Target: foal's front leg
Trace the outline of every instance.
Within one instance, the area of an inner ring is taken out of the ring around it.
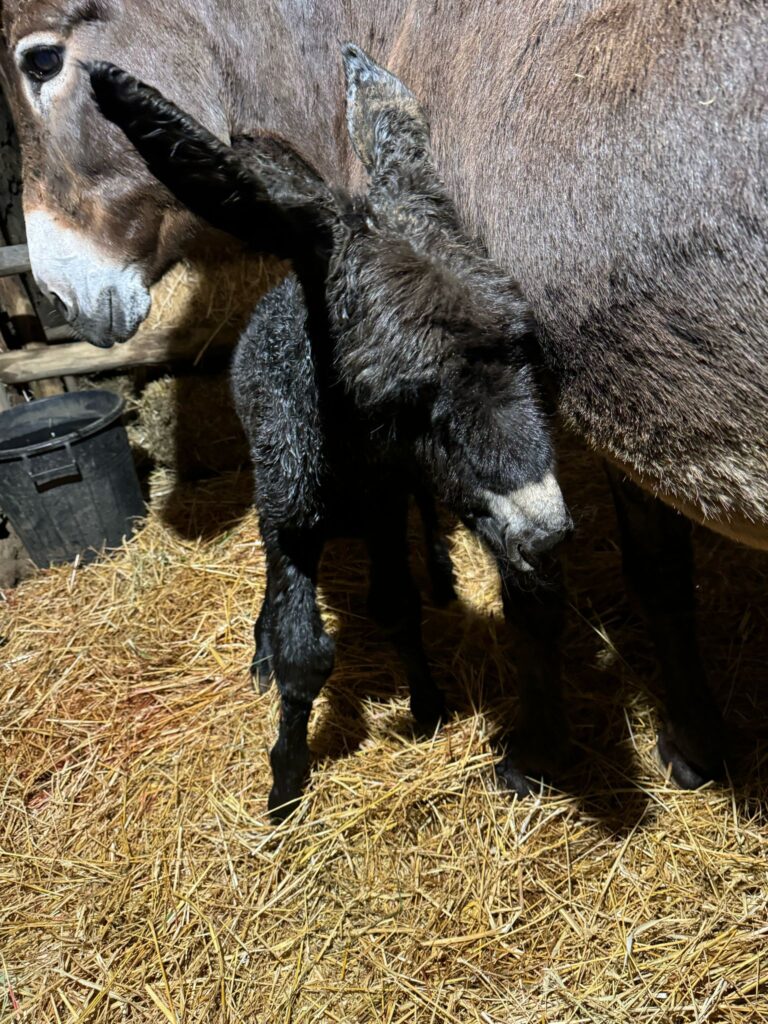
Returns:
[[[277,527],[262,521],[262,533],[266,551],[270,581],[268,615],[263,624],[269,631],[273,669],[281,700],[279,734],[270,755],[273,783],[268,802],[273,819],[282,820],[294,809],[303,789],[309,765],[307,726],[313,703],[331,672],[333,665],[334,645],[330,636],[325,632],[316,600],[316,573],[324,539],[318,530]]]
[[[410,705],[413,716],[422,727],[432,732],[446,716],[444,698],[434,682],[423,648],[421,625],[421,599],[410,570],[408,554],[407,527],[408,498],[406,494],[390,496],[383,497],[369,517],[370,527],[366,537],[370,560],[371,581],[368,601],[371,615],[387,634],[405,667],[410,691]]]
[[[499,560],[505,619],[515,641],[515,657],[520,698],[520,710],[517,728],[503,743],[505,753],[496,767],[497,776],[503,785],[521,796],[529,795],[538,780],[555,778],[567,758],[570,748],[569,731],[561,693],[560,642],[563,620],[564,598],[559,560],[549,555],[543,562],[545,570],[542,576],[519,572],[505,560]]]
[[[445,607],[457,599],[453,563],[444,537],[441,532],[434,497],[431,492],[425,488],[416,491],[415,498],[421,516],[426,554],[426,561],[432,593],[433,602],[439,607]]]

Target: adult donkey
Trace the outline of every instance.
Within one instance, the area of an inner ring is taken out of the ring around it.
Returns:
[[[431,111],[436,157],[465,221],[484,237],[494,258],[511,267],[533,305],[566,420],[615,466],[614,485],[628,576],[645,602],[662,662],[667,699],[659,750],[680,783],[691,787],[716,774],[722,763],[721,720],[706,685],[696,647],[687,527],[671,508],[753,546],[768,548],[767,242],[765,16],[754,0],[708,0],[670,4],[665,0],[534,0],[425,3],[403,0],[261,0],[185,0],[78,0],[2,0],[3,76],[16,116],[25,164],[25,204],[33,268],[40,283],[58,296],[72,324],[94,343],[109,344],[129,338],[148,311],[148,286],[185,248],[194,224],[154,181],[117,131],[100,120],[77,59],[109,59],[155,85],[225,141],[262,130],[290,141],[330,182],[348,185],[354,164],[343,131],[343,88],[336,54],[339,39],[355,39],[402,77]]]

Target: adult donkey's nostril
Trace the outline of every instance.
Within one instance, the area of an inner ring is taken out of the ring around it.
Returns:
[[[69,321],[72,315],[70,307],[56,292],[50,291],[49,294],[51,302],[55,309],[65,320]]]

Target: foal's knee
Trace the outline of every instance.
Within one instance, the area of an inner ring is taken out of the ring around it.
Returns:
[[[305,702],[311,704],[318,695],[333,669],[335,645],[333,640],[325,630],[311,636],[292,636],[287,644],[281,637],[273,652],[274,672],[280,693],[283,698],[299,703]]]

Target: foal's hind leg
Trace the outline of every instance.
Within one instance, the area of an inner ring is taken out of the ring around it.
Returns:
[[[546,576],[533,578],[531,574],[519,572],[502,559],[499,563],[505,619],[514,638],[520,705],[519,721],[515,732],[504,740],[504,756],[496,767],[497,776],[505,787],[523,797],[533,790],[537,781],[554,777],[562,767],[570,750],[569,733],[561,692],[560,639],[562,629],[564,599],[559,562],[552,556],[545,560]]]
[[[423,728],[433,731],[446,715],[444,698],[434,682],[423,648],[421,628],[421,599],[409,569],[407,534],[407,496],[403,494],[382,500],[371,519],[371,527],[366,539],[370,557],[371,577],[369,596],[370,613],[391,640],[405,667],[410,691],[410,705],[413,716]]]
[[[265,593],[261,609],[254,625],[254,638],[255,648],[250,670],[254,682],[261,694],[265,693],[269,688],[272,681],[274,670],[272,636],[274,625],[274,615],[271,573],[268,564]]]
[[[656,647],[665,691],[665,723],[658,736],[658,749],[662,762],[671,767],[673,779],[683,788],[695,788],[722,774],[724,757],[724,729],[722,719],[708,686],[698,647],[693,581],[693,558],[690,538],[691,524],[687,519],[624,478],[616,470],[608,469],[621,536],[624,573],[629,586],[636,596],[647,621]]]
[[[309,764],[309,749],[307,743],[307,726],[313,703],[332,670],[334,645],[329,635],[325,632],[316,600],[315,584],[317,567],[322,548],[322,538],[316,531],[277,528],[261,522],[272,586],[270,592],[272,660],[281,702],[281,712],[278,739],[270,754],[273,782],[268,802],[273,819],[282,820],[292,811],[303,789]]]

